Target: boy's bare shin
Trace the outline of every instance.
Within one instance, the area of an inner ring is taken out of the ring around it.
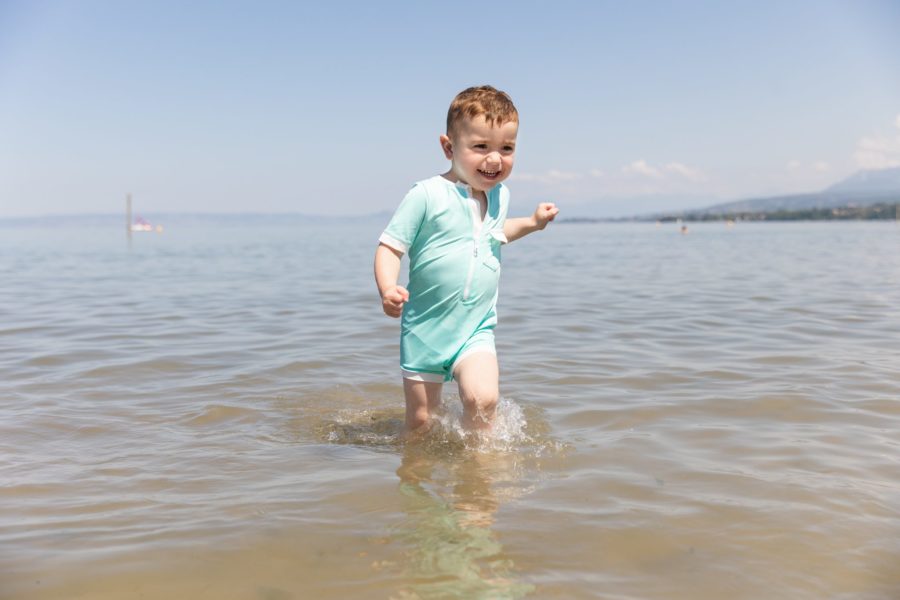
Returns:
[[[442,384],[404,379],[404,390],[406,405],[406,414],[405,423],[408,434],[424,433],[429,429],[431,422],[431,415],[439,406],[441,402],[441,396]]]
[[[496,406],[499,399],[499,369],[496,355],[489,351],[476,351],[464,358],[456,368],[454,374],[459,386],[459,392],[463,405],[463,414],[462,425],[468,429],[488,429],[492,427]]]

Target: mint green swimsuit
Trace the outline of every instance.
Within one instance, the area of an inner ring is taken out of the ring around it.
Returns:
[[[456,184],[439,175],[415,184],[402,202],[378,241],[409,256],[409,299],[404,308],[401,321],[401,368],[406,378],[428,381],[450,381],[455,364],[474,347],[494,352],[493,331],[497,321],[496,306],[500,268],[500,247],[506,240],[503,230],[509,203],[508,189],[500,183],[487,192],[487,211],[482,221],[477,201],[471,197],[471,189],[464,184]]]

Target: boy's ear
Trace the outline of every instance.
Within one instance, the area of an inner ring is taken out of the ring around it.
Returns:
[[[452,159],[452,143],[450,139],[447,135],[440,135],[440,143],[443,151],[447,159]]]

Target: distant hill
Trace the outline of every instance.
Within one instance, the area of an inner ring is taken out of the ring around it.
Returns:
[[[861,171],[827,188],[823,192],[832,193],[871,193],[900,192],[900,167],[878,170],[867,170]]]
[[[851,206],[870,206],[878,204],[890,204],[900,201],[900,167],[880,170],[867,170],[861,171],[817,193],[798,194],[747,199],[714,205],[706,208],[686,211],[682,214],[686,217],[700,217],[712,215],[729,215],[733,214],[827,209]]]

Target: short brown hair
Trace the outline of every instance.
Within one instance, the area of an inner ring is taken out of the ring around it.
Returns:
[[[465,119],[473,119],[478,116],[483,115],[486,121],[491,127],[501,125],[506,122],[518,122],[518,113],[509,95],[489,85],[466,88],[456,96],[450,106],[447,117],[447,135],[452,137],[455,133],[459,123]]]

